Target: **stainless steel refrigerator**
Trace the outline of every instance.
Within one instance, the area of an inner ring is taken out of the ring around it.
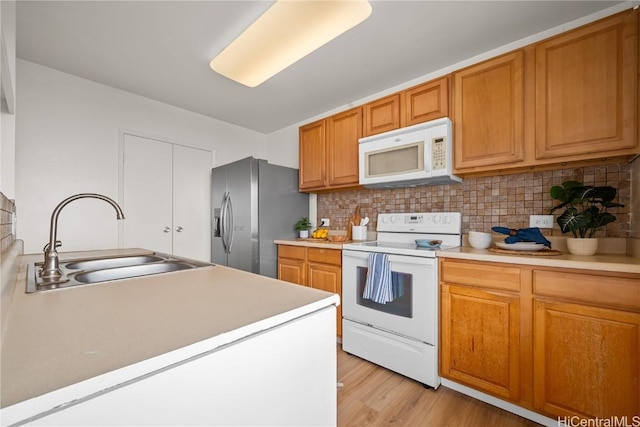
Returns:
[[[277,248],[273,241],[277,239],[296,238],[294,224],[302,217],[307,217],[309,211],[308,194],[298,192],[298,170],[270,164],[266,161],[249,157],[229,164],[214,168],[212,172],[212,262],[271,277],[277,277]]]

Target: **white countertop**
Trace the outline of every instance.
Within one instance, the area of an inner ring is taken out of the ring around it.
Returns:
[[[22,257],[9,314],[7,318],[1,352],[1,408],[7,407],[43,395],[47,398],[82,382],[86,393],[112,386],[227,344],[339,302],[337,295],[221,266],[216,266],[31,294],[25,294],[26,264],[41,260],[41,255],[27,255]],[[61,260],[101,256],[150,253],[144,249],[61,253]],[[47,403],[58,403],[55,398]]]
[[[561,255],[543,256],[500,254],[491,252],[486,249],[476,249],[465,246],[456,248],[438,251],[436,256],[444,258],[454,258],[470,260],[532,265],[539,266],[582,269],[626,273],[640,274],[640,258],[622,254],[606,254],[590,256],[586,256],[572,255],[568,253],[562,253]]]

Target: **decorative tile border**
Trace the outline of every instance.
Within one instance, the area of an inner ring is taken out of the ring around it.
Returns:
[[[331,229],[345,230],[356,206],[360,206],[362,216],[369,216],[371,220],[369,231],[375,230],[378,213],[397,212],[439,212],[450,211],[461,212],[463,217],[463,234],[472,230],[490,232],[492,226],[500,225],[512,228],[529,228],[529,214],[547,214],[555,203],[548,193],[551,187],[568,180],[576,180],[588,185],[609,185],[618,189],[617,203],[625,204],[623,208],[609,209],[617,217],[617,221],[607,226],[605,230],[597,232],[599,237],[629,237],[631,232],[630,206],[631,202],[631,165],[627,163],[588,167],[543,171],[501,176],[470,178],[464,179],[463,183],[387,190],[377,189],[366,189],[318,194],[317,218],[331,218]],[[554,223],[554,229],[542,230],[545,235],[562,236],[558,226]]]

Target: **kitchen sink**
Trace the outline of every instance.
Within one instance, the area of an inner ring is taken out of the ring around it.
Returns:
[[[164,258],[156,255],[146,255],[144,256],[126,256],[114,258],[94,259],[64,263],[67,269],[76,270],[85,270],[106,269],[118,267],[132,266],[162,261],[164,261]]]
[[[42,279],[39,274],[43,264],[42,262],[28,264],[28,273],[26,293],[30,293],[119,280],[144,276],[161,274],[198,268],[214,265],[159,253],[154,253],[146,255],[124,256],[93,258],[67,261],[60,261],[60,269],[63,274],[61,280],[52,283]]]
[[[129,266],[103,269],[83,272],[72,275],[72,279],[83,284],[97,283],[107,281],[164,273],[195,268],[192,264],[179,261],[164,261],[159,263],[154,263],[134,265]]]

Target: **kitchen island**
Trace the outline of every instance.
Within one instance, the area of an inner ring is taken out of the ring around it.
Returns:
[[[41,255],[21,256],[9,313],[3,319],[1,403],[0,418],[2,425],[238,425],[331,425],[336,423],[336,385],[335,314],[339,299],[337,295],[291,284],[218,265],[183,271],[30,294],[25,294],[27,263],[41,260]],[[89,257],[146,254],[150,251],[133,249],[60,254],[62,259],[80,259]]]

